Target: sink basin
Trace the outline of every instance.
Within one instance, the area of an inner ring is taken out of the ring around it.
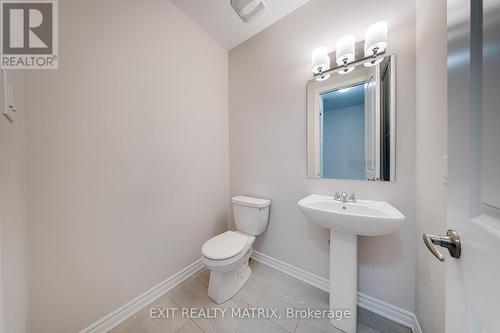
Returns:
[[[391,205],[383,201],[359,200],[355,203],[345,203],[333,200],[333,197],[313,194],[303,199],[298,202],[299,207],[304,214],[308,217],[310,221],[323,227],[346,233],[367,236],[378,236],[388,234],[397,230],[405,220],[404,215]]]
[[[346,203],[333,200],[333,197],[313,194],[299,201],[298,205],[300,209],[312,223],[330,229],[330,277],[329,308],[334,311],[341,309],[348,310],[351,315],[344,318],[334,318],[330,320],[331,324],[342,331],[348,333],[357,333],[357,327],[357,242],[357,236],[379,236],[394,232],[401,226],[405,219],[404,215],[388,203],[383,201],[359,200],[355,203]]]

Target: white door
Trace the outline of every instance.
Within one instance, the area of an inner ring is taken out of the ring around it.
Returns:
[[[461,245],[461,255],[459,259],[446,257],[446,332],[451,333],[493,333],[500,332],[500,0],[448,0],[448,156],[449,173],[448,226],[459,234]],[[445,249],[438,247],[441,252],[448,254]]]

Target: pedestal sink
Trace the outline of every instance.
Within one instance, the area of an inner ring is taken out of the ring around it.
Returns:
[[[347,333],[356,333],[357,325],[357,236],[379,236],[394,232],[401,226],[405,219],[404,215],[388,203],[383,201],[359,200],[355,203],[337,201],[329,196],[313,194],[299,201],[298,206],[311,222],[323,227],[330,229],[330,288],[329,305],[331,310],[350,310],[351,318],[331,319],[331,324],[337,328]]]

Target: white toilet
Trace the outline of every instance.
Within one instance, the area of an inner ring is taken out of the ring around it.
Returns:
[[[237,231],[227,231],[208,240],[202,247],[202,262],[211,270],[208,291],[208,296],[218,304],[222,303],[226,301],[236,294],[248,279],[251,273],[251,269],[248,264],[252,251],[252,246],[256,236],[262,234],[266,227],[268,222],[270,200],[243,196],[232,197],[233,213]]]

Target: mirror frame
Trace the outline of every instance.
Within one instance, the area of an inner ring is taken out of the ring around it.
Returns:
[[[319,95],[326,92],[340,89],[356,85],[365,80],[367,70],[363,67],[359,67],[348,74],[344,75],[333,73],[331,77],[323,81],[317,81],[313,78],[307,82],[307,98],[306,115],[307,137],[306,151],[307,161],[307,177],[319,179],[345,179],[343,178],[321,178],[320,174],[321,166],[320,138],[319,105]],[[396,58],[395,54],[390,54],[383,57],[390,57],[391,75],[391,81],[396,83],[391,85],[390,90],[391,95],[390,102],[390,133],[391,131],[390,146],[391,151],[390,158],[390,183],[396,180],[396,96],[397,91],[396,88],[397,83],[396,78]],[[349,179],[366,181],[370,179]],[[378,178],[371,181],[383,181]],[[380,103],[379,96],[376,103]],[[379,70],[379,65],[376,70]]]

